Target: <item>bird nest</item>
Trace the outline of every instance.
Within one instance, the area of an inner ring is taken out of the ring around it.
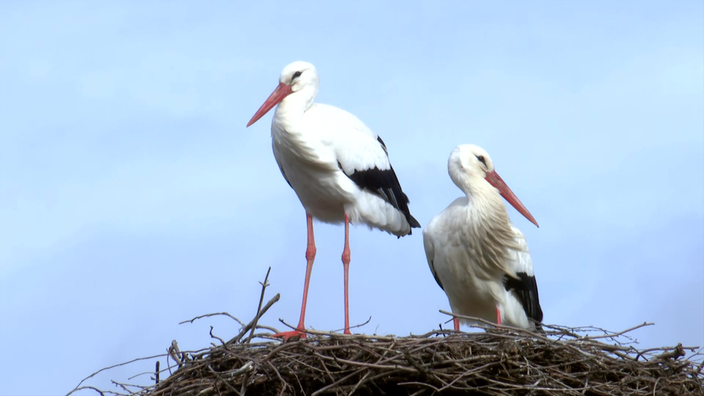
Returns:
[[[267,338],[276,329],[258,324],[260,318],[279,298],[278,294],[262,307],[267,284],[264,280],[257,316],[246,324],[227,313],[202,315],[187,322],[216,315],[225,315],[239,322],[243,329],[228,342],[210,333],[215,342],[208,348],[197,351],[180,351],[175,340],[165,354],[144,359],[166,358],[168,368],[161,369],[158,359],[149,385],[131,385],[113,381],[120,391],[105,391],[83,383],[108,367],[85,379],[70,394],[87,388],[102,395],[135,395],[154,396],[177,395],[367,395],[430,395],[434,394],[525,395],[704,395],[704,376],[701,349],[681,345],[641,350],[634,347],[635,341],[626,334],[648,323],[615,333],[592,327],[572,328],[545,325],[545,332],[534,332],[521,329],[486,327],[485,332],[467,333],[441,329],[421,335],[405,337],[370,335],[344,335],[330,332],[308,331],[306,338],[283,342]]]

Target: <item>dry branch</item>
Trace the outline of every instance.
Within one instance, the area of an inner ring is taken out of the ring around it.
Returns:
[[[175,340],[166,354],[157,356],[176,361],[178,368],[170,374],[172,366],[149,374],[160,380],[149,386],[128,385],[114,382],[123,393],[102,390],[81,384],[73,391],[90,390],[99,394],[152,396],[181,395],[207,396],[214,395],[396,395],[468,394],[491,395],[704,395],[703,356],[698,348],[678,346],[637,350],[627,333],[651,324],[646,323],[615,333],[593,327],[573,328],[543,325],[543,331],[536,332],[506,327],[497,328],[489,323],[482,327],[486,332],[472,333],[438,330],[421,335],[402,337],[355,334],[350,336],[330,332],[308,331],[307,339],[285,342],[268,338],[268,334],[276,329],[258,324],[261,318],[278,299],[278,294],[262,307],[269,273],[262,287],[256,316],[247,324],[227,313],[202,315],[191,320],[217,315],[229,316],[243,325],[238,334],[226,342],[218,337],[221,343],[200,351],[179,351]]]

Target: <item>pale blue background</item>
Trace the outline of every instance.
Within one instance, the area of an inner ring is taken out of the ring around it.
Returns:
[[[0,10],[0,395],[66,394],[84,377],[104,366],[165,351],[173,338],[186,350],[208,346],[210,323],[223,339],[236,334],[237,326],[228,318],[212,318],[186,326],[177,322],[208,312],[226,311],[248,321],[254,314],[265,269],[272,265],[270,294],[283,295],[263,322],[279,327],[278,318],[297,322],[304,274],[305,216],[297,198],[280,174],[270,149],[270,114],[247,130],[244,126],[276,85],[281,68],[296,59],[314,62],[322,76],[319,101],[350,110],[384,138],[414,215],[424,225],[461,193],[447,177],[446,160],[454,145],[473,142],[488,150],[503,178],[542,224],[539,230],[511,209],[510,214],[530,244],[547,323],[597,326],[618,331],[648,320],[657,325],[635,333],[643,347],[675,344],[704,345],[704,3],[700,1],[550,1],[244,2],[89,1],[79,2],[2,1]],[[402,334],[427,332],[448,318],[437,311],[450,307],[427,267],[420,230],[403,239],[358,227],[352,229],[351,322],[372,321],[357,331]],[[342,327],[342,227],[316,225],[318,252],[311,285],[307,325],[330,331]],[[108,382],[154,368],[152,362],[116,370],[89,383],[116,391]]]

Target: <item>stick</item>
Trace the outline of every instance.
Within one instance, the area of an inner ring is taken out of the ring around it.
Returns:
[[[249,343],[253,337],[257,324],[258,320],[262,314],[261,310],[263,301],[265,294],[266,288],[269,284],[268,283],[268,278],[272,267],[269,267],[265,277],[264,283],[260,282],[262,286],[262,290],[260,296],[257,313],[254,319],[250,334],[246,341],[243,343]]]
[[[253,325],[258,319],[258,318],[266,313],[270,307],[280,299],[280,295],[278,292],[262,309],[257,317],[254,318],[250,323],[246,325],[238,335],[228,342],[231,343],[237,343],[246,333]]]

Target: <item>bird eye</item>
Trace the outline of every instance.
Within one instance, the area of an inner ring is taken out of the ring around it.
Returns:
[[[292,77],[291,82],[292,84],[293,82],[296,78],[300,77],[302,73],[301,71],[297,71],[297,73],[296,71]]]
[[[477,156],[475,155],[478,160],[483,164],[485,165],[483,166],[487,166],[485,160],[484,156]]]

